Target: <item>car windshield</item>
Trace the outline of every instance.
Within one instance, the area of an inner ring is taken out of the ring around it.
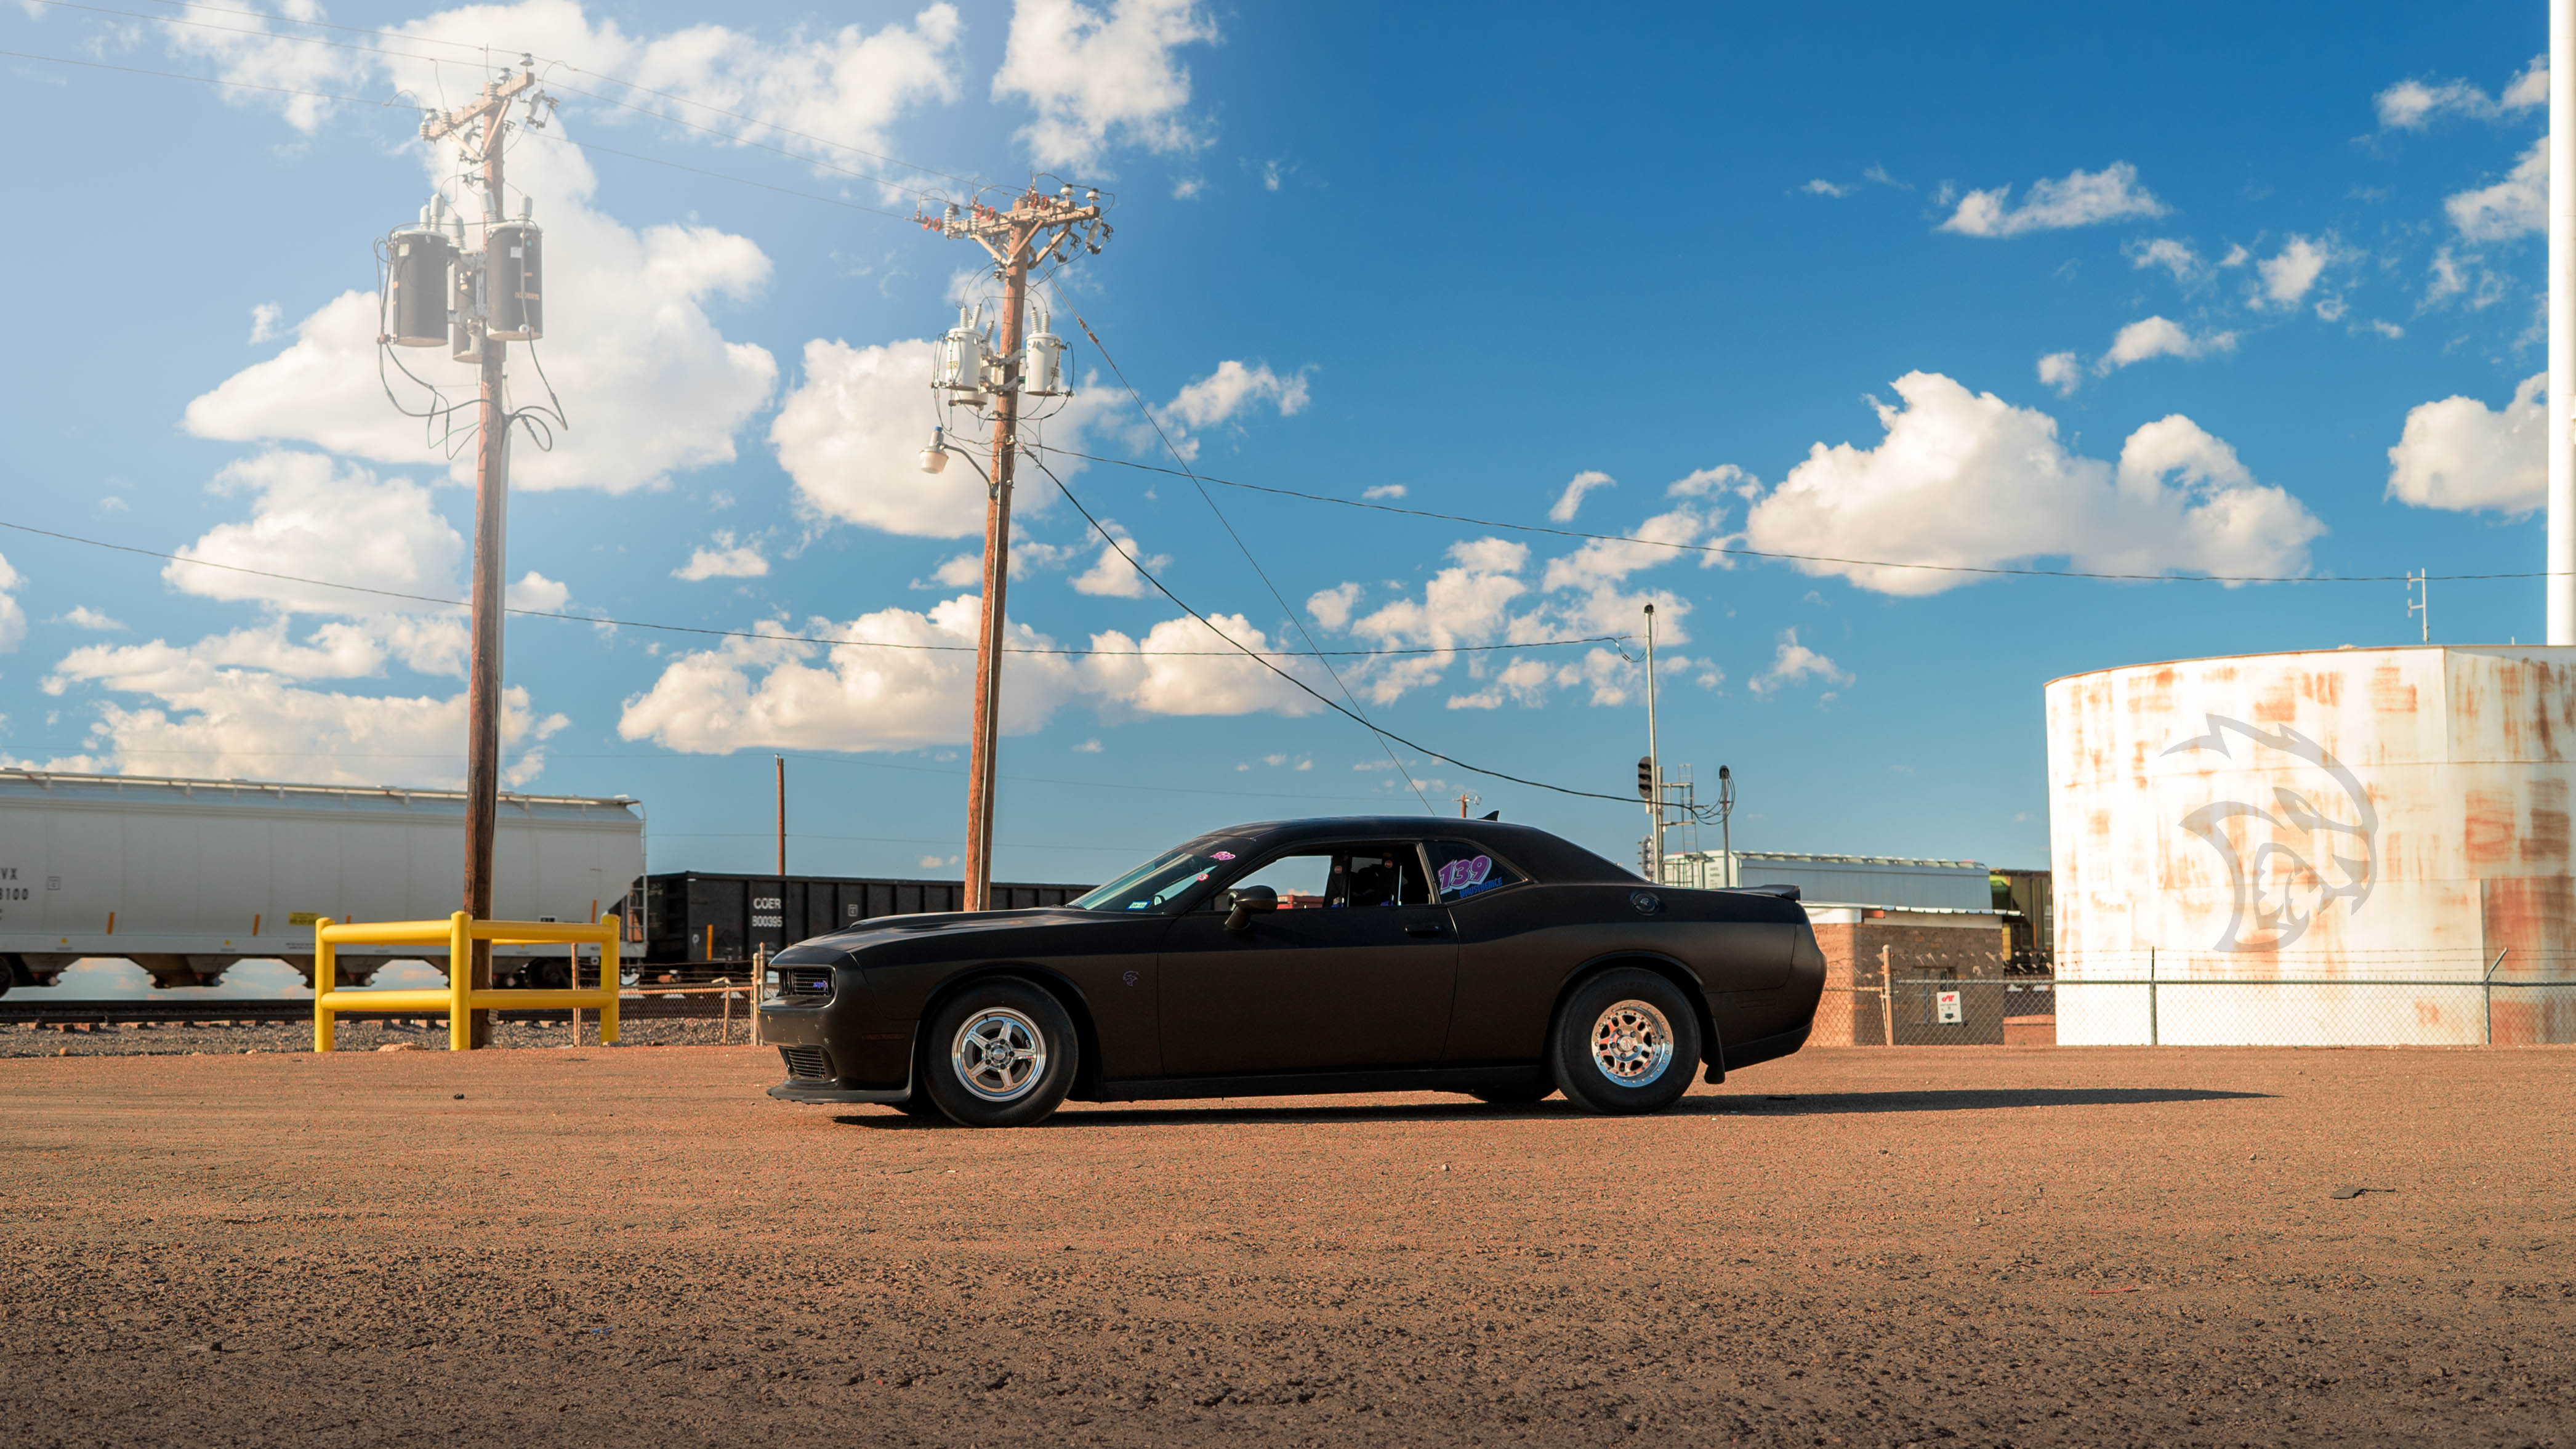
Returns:
[[[1194,885],[1237,859],[1237,853],[1225,843],[1199,841],[1147,862],[1070,903],[1075,908],[1100,911],[1162,911]]]

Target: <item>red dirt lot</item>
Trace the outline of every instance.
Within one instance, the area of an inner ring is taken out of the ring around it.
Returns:
[[[2570,1254],[2576,1055],[2564,1050],[1822,1049],[1747,1071],[1658,1118],[1615,1120],[1425,1096],[1071,1108],[1040,1129],[983,1133],[925,1127],[884,1109],[796,1107],[764,1099],[776,1057],[740,1047],[0,1060],[0,1421],[10,1445],[486,1443],[1016,1446],[1067,1444],[2503,1444],[2576,1444],[2576,1254]]]

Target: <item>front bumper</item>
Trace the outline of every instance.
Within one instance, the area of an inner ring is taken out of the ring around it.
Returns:
[[[768,1091],[780,1100],[821,1103],[903,1102],[911,1093],[913,1020],[882,1020],[854,975],[845,969],[833,998],[816,1005],[779,1001],[763,1003],[758,1009],[762,1040],[778,1045],[788,1078]]]
[[[909,1083],[897,1088],[848,1086],[836,1081],[791,1078],[767,1089],[767,1095],[782,1100],[813,1104],[897,1104],[910,1099],[913,1090]]]

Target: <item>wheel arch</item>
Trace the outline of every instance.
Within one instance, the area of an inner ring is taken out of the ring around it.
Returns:
[[[1073,1021],[1079,1060],[1069,1095],[1080,1098],[1099,1081],[1099,1041],[1091,1007],[1080,987],[1062,972],[1026,962],[994,962],[970,968],[942,982],[925,1000],[915,1024],[911,1058],[916,1079],[931,1047],[929,1034],[932,1023],[954,998],[975,986],[997,980],[1015,980],[1038,988],[1056,999]]]
[[[1724,1046],[1707,989],[1697,973],[1679,959],[1658,952],[1630,949],[1611,952],[1587,961],[1566,974],[1550,1010],[1547,1041],[1554,1042],[1568,1001],[1586,982],[1616,968],[1633,967],[1661,976],[1678,989],[1692,1008],[1701,1035],[1704,1076],[1708,1082],[1723,1082],[1725,1074]]]

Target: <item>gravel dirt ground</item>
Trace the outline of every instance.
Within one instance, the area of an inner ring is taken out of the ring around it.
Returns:
[[[1659,1117],[1618,1121],[1428,1096],[1071,1108],[1040,1129],[978,1133],[924,1126],[885,1109],[795,1107],[764,1099],[776,1057],[744,1047],[0,1060],[0,1419],[11,1445],[413,1443],[876,1445],[1497,1444],[2565,1445],[2576,1439],[2576,1255],[2570,1252],[2576,1054],[2567,1050],[1821,1049],[1751,1070]]]

